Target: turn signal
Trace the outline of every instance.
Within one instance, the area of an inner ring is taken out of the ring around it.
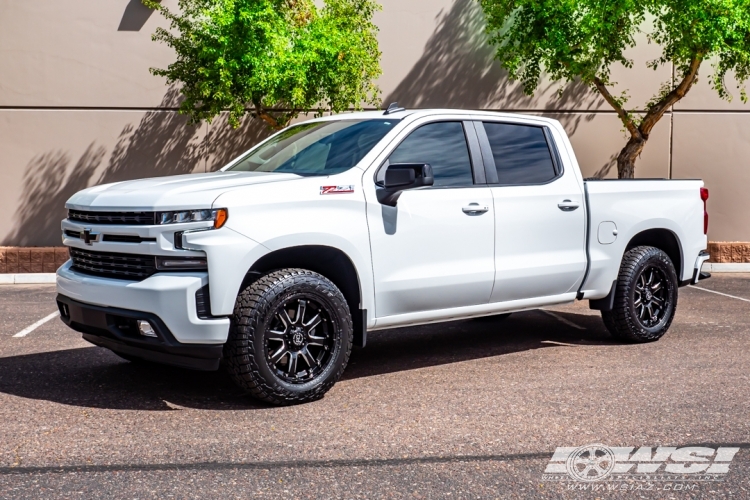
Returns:
[[[214,228],[218,229],[224,225],[228,218],[228,213],[227,209],[219,209],[215,211]]]

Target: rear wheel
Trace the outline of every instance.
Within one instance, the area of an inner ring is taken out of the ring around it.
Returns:
[[[613,311],[602,311],[602,316],[605,326],[615,338],[632,342],[648,342],[657,340],[663,336],[669,328],[676,312],[678,279],[672,261],[663,251],[653,247],[640,246],[632,249],[625,254],[621,266],[615,291]]]
[[[237,384],[256,398],[274,404],[289,404],[306,402],[321,398],[341,376],[348,362],[352,344],[353,331],[351,315],[344,296],[332,282],[317,273],[300,269],[286,269],[271,273],[259,279],[242,291],[238,297],[231,321],[229,338],[225,346],[225,357],[229,373]]]

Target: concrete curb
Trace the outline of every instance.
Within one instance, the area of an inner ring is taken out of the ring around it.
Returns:
[[[725,273],[750,273],[750,263],[704,263],[702,270],[706,272]]]
[[[21,274],[0,274],[0,285],[27,284],[54,284],[56,275],[53,273],[23,273]]]

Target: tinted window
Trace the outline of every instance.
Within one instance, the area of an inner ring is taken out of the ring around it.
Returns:
[[[473,177],[468,149],[462,123],[458,122],[439,122],[422,126],[410,134],[397,148],[391,155],[389,159],[389,163],[426,163],[432,166],[434,178],[434,186],[464,186],[473,185]]]
[[[291,127],[283,131],[266,143],[253,150],[228,170],[239,171],[281,172],[302,175],[330,175],[343,172],[353,167],[391,130],[398,120],[378,120],[345,120],[307,123]]]
[[[484,126],[489,140],[500,184],[510,185],[543,183],[551,180],[556,176],[549,148],[542,128],[538,127],[512,124],[492,123],[485,122]]]

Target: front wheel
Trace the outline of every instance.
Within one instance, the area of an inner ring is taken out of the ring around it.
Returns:
[[[654,247],[641,246],[629,250],[623,258],[615,290],[614,304],[612,311],[602,311],[602,317],[605,325],[613,337],[630,342],[648,342],[658,340],[667,332],[675,315],[678,295],[677,289],[678,285],[677,275],[671,260],[664,252]]]
[[[332,282],[317,273],[300,269],[285,269],[267,274],[246,288],[239,294],[231,320],[229,337],[224,352],[229,372],[236,383],[257,399],[278,405],[300,403],[320,399],[342,375],[351,353],[353,334],[351,314],[344,296]]]

